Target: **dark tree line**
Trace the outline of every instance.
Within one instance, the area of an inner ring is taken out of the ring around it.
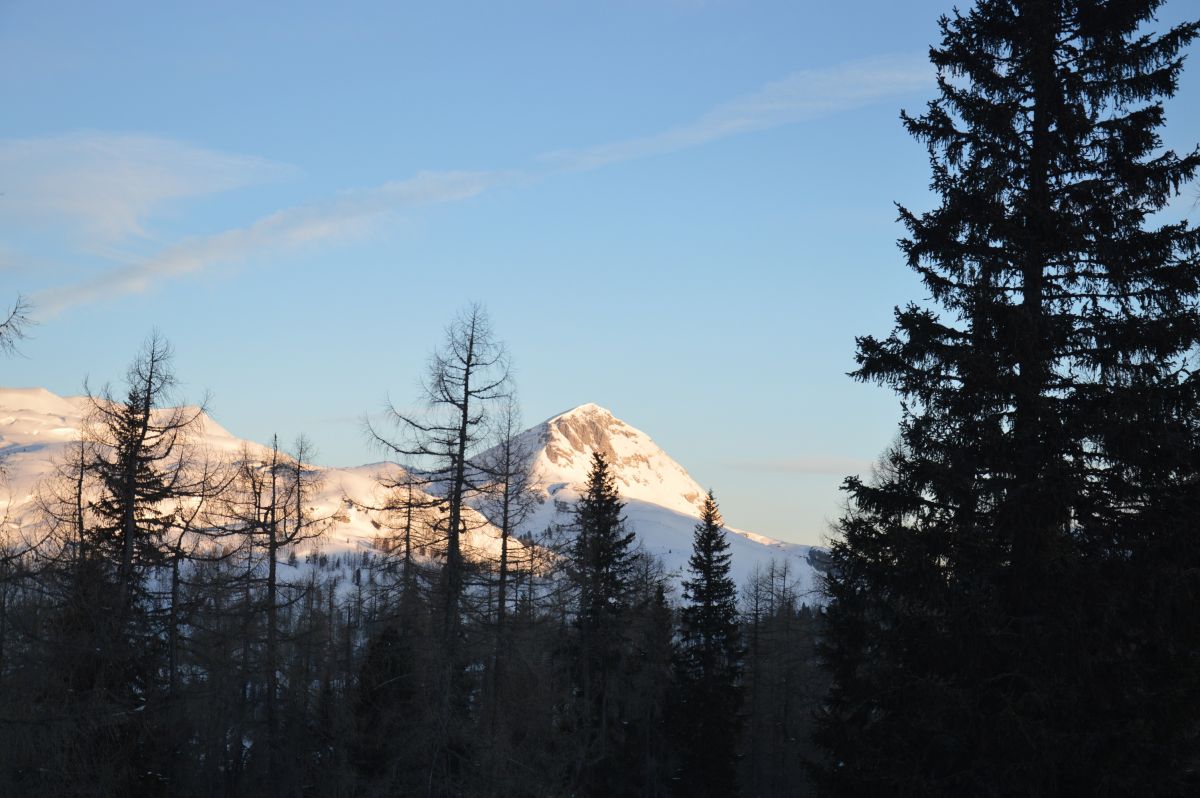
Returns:
[[[373,547],[360,551],[325,552],[320,536],[335,520],[313,507],[321,475],[303,438],[289,454],[276,443],[221,456],[202,448],[203,407],[178,402],[170,346],[152,335],[128,371],[123,389],[95,391],[82,441],[68,449],[36,497],[38,522],[7,530],[0,584],[0,794],[69,796],[706,795],[797,793],[808,786],[791,751],[796,735],[804,736],[820,688],[812,677],[814,628],[784,565],[772,566],[747,587],[741,613],[720,513],[711,494],[697,532],[681,598],[662,564],[639,548],[608,463],[597,453],[579,502],[548,529],[528,528],[538,500],[503,352],[477,306],[448,329],[445,345],[430,362],[426,412],[397,416],[401,434],[389,446],[407,464],[382,474],[378,501],[367,508],[380,531]]]

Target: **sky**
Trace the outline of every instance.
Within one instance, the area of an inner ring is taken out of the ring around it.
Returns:
[[[920,111],[935,89],[927,53],[950,2],[687,0],[275,3],[71,3],[0,0],[0,299],[30,297],[37,323],[0,381],[70,395],[121,378],[144,338],[155,328],[174,346],[181,400],[209,398],[211,414],[233,434],[256,441],[309,436],[325,465],[354,465],[383,459],[362,433],[364,415],[417,401],[423,372],[447,325],[467,303],[482,302],[512,356],[525,421],[531,425],[576,405],[594,401],[648,434],[718,497],[728,524],[788,541],[820,544],[841,511],[841,479],[866,469],[895,436],[900,404],[887,389],[850,380],[856,336],[889,332],[893,307],[925,296],[897,250],[896,202],[918,211],[932,207],[926,151],[900,128],[899,110]],[[1194,67],[1169,106],[1166,145],[1188,150],[1200,136],[1200,67]],[[1163,25],[1181,20],[1188,3],[1174,0],[1159,15]],[[1194,190],[1171,209],[1198,220]]]

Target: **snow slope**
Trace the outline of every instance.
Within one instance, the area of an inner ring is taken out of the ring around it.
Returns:
[[[608,459],[625,503],[625,518],[646,549],[662,557],[669,570],[682,577],[691,548],[692,534],[706,491],[645,433],[625,423],[598,405],[586,404],[547,420],[521,433],[521,441],[533,454],[533,473],[541,501],[527,525],[531,531],[570,521],[561,509],[576,501],[588,473],[593,452],[602,452]],[[18,525],[35,524],[34,499],[39,481],[53,474],[56,462],[66,457],[71,443],[80,440],[88,407],[87,397],[61,397],[40,388],[0,388],[0,452],[7,480],[6,490],[0,490],[0,516],[6,509],[9,521]],[[330,518],[330,526],[319,547],[331,555],[372,549],[382,531],[374,515],[362,506],[378,506],[384,500],[376,478],[403,471],[399,465],[381,463],[352,468],[321,468],[324,480],[311,509],[317,516]],[[755,566],[772,558],[790,560],[800,589],[815,597],[819,549],[781,542],[730,527],[734,576],[742,585]],[[264,452],[262,445],[239,439],[205,414],[194,442],[215,457],[231,459],[245,447]],[[489,555],[498,549],[497,531],[485,524],[463,543],[468,554]]]
[[[618,419],[607,409],[590,402],[559,414],[521,433],[521,443],[533,453],[532,464],[535,482],[544,500],[528,524],[533,529],[568,520],[555,510],[558,502],[574,503],[585,483],[594,452],[601,452],[609,462],[625,506],[625,519],[647,550],[661,557],[669,569],[683,577],[691,551],[692,537],[707,492],[646,433]],[[800,590],[811,596],[816,592],[818,574],[813,564],[821,554],[809,546],[786,543],[727,526],[731,546],[733,577],[742,586],[755,567],[772,559],[791,561]]]

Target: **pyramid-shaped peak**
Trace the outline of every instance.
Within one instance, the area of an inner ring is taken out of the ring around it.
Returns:
[[[585,484],[595,452],[605,455],[623,498],[647,501],[693,516],[697,514],[703,492],[682,467],[668,456],[646,433],[615,417],[611,411],[594,403],[586,403],[551,418],[524,433],[527,442],[536,453],[535,471],[545,486],[569,486],[579,489]]]
[[[581,416],[601,416],[611,418],[615,418],[612,412],[604,407],[594,403],[589,402],[577,406],[555,416],[552,420]]]
[[[567,452],[580,452],[584,453],[601,452],[613,463],[618,455],[613,446],[613,437],[637,438],[642,445],[653,445],[647,436],[616,418],[608,409],[593,403],[586,403],[551,418],[542,425],[541,443],[546,447],[552,459]]]

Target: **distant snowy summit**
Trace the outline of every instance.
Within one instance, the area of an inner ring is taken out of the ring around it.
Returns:
[[[555,416],[521,433],[521,442],[534,452],[532,469],[538,486],[547,500],[530,521],[532,526],[554,523],[557,502],[574,503],[586,481],[594,453],[599,452],[608,460],[625,508],[626,521],[646,549],[662,557],[669,570],[683,576],[691,551],[692,533],[700,515],[707,490],[700,485],[646,433],[617,418],[610,410],[589,402]],[[733,558],[733,576],[743,585],[757,566],[764,565],[772,559],[789,564],[799,591],[815,600],[823,550],[810,546],[787,543],[740,529],[728,527]]]
[[[585,483],[594,452],[604,455],[611,466],[623,499],[643,501],[690,515],[698,516],[706,491],[677,463],[673,460],[645,433],[627,424],[599,405],[587,403],[548,419],[523,433],[521,439],[535,452],[534,471],[543,485],[579,486]]]
[[[660,557],[677,578],[683,576],[706,490],[644,432],[624,422],[599,405],[585,403],[521,432],[518,439],[532,454],[532,468],[541,502],[526,525],[532,532],[570,520],[561,512],[578,500],[596,451],[602,453],[609,462],[625,507],[625,518],[644,548]],[[41,388],[0,388],[0,451],[7,474],[7,492],[0,492],[0,505],[7,507],[10,522],[33,524],[34,495],[39,481],[53,472],[55,461],[63,458],[70,443],[80,440],[88,407],[87,397],[61,397]],[[378,505],[379,491],[375,477],[400,466],[378,464],[353,468],[323,468],[324,484],[314,503],[317,511],[336,520],[320,547],[327,552],[370,549],[382,531],[362,505]],[[787,562],[798,590],[816,600],[822,549],[783,542],[729,527],[734,577],[743,585],[757,566],[764,566],[771,560]],[[245,446],[261,451],[262,445],[238,438],[205,415],[196,442],[211,452],[233,456]],[[473,535],[471,548],[482,553],[496,547],[498,531],[486,525]]]

